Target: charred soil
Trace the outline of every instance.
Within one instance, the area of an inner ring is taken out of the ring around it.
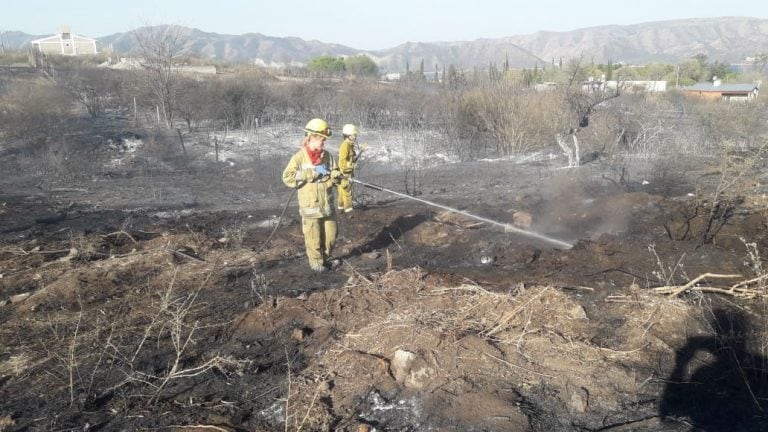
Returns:
[[[0,203],[0,430],[287,430],[602,431],[767,430],[768,424],[765,300],[762,279],[738,286],[739,282],[762,277],[762,258],[768,245],[766,201],[756,185],[747,185],[725,201],[700,194],[699,176],[683,166],[680,175],[636,183],[613,177],[609,162],[601,161],[575,169],[559,170],[551,163],[478,162],[421,172],[416,190],[422,198],[574,244],[569,250],[415,202],[357,188],[366,205],[338,217],[340,232],[336,250],[344,264],[320,276],[308,270],[295,207],[277,219],[288,192],[253,181],[258,170],[232,173],[217,168],[180,171],[172,175],[124,171],[35,189],[31,182],[5,182]],[[387,173],[372,179],[396,189],[403,173]],[[714,274],[686,288],[684,284],[706,273]]]

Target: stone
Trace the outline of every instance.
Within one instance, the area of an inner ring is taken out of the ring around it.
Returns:
[[[416,354],[400,349],[398,349],[394,354],[390,362],[390,372],[397,382],[401,384],[405,382],[412,365],[416,358]]]
[[[582,414],[587,412],[588,406],[588,394],[586,390],[582,388],[580,388],[573,391],[570,398],[569,405],[569,409],[571,413],[575,413]]]
[[[407,388],[418,390],[425,388],[432,380],[432,379],[435,374],[435,370],[427,365],[425,359],[417,357],[411,365],[410,371],[407,375],[403,384]]]

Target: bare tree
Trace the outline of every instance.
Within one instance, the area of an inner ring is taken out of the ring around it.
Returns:
[[[589,125],[589,117],[597,106],[620,95],[620,84],[614,89],[607,89],[602,82],[589,81],[587,85],[582,84],[586,75],[586,70],[582,65],[582,57],[570,61],[567,69],[568,73],[568,84],[563,94],[564,100],[564,105],[568,108],[564,124],[567,128],[556,133],[554,137],[568,159],[568,167],[578,167],[581,159],[579,141],[576,134],[582,129]],[[571,143],[567,142],[569,136]]]
[[[136,29],[132,33],[136,40],[142,57],[141,64],[145,72],[145,83],[150,91],[167,127],[172,129],[180,74],[178,65],[187,59],[183,48],[183,28],[176,26],[163,25],[165,26],[149,26]]]

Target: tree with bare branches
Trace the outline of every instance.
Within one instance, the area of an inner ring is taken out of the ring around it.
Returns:
[[[619,96],[621,86],[617,84],[616,89],[608,89],[599,81],[590,80],[583,86],[587,73],[586,68],[582,66],[582,56],[571,60],[567,66],[568,77],[567,86],[563,92],[564,104],[567,108],[566,115],[567,117],[563,123],[567,127],[555,134],[556,141],[563,151],[564,155],[568,158],[568,167],[575,167],[580,165],[581,159],[579,141],[576,134],[583,128],[588,127],[590,116],[598,105]],[[571,142],[567,142],[569,137]]]
[[[136,29],[132,33],[137,42],[142,59],[141,64],[145,72],[145,84],[149,89],[167,127],[172,128],[176,105],[178,87],[180,74],[178,65],[184,62],[186,58],[183,46],[184,35],[182,27],[165,25],[163,26],[149,26]]]

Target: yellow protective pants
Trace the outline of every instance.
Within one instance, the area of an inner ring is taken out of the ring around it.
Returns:
[[[320,218],[302,218],[302,229],[304,236],[306,252],[311,267],[315,268],[323,265],[330,256],[335,245],[337,234],[337,224],[334,216]]]
[[[351,211],[353,207],[352,186],[351,181],[345,179],[340,182],[338,189],[338,194],[337,209],[344,211]]]

